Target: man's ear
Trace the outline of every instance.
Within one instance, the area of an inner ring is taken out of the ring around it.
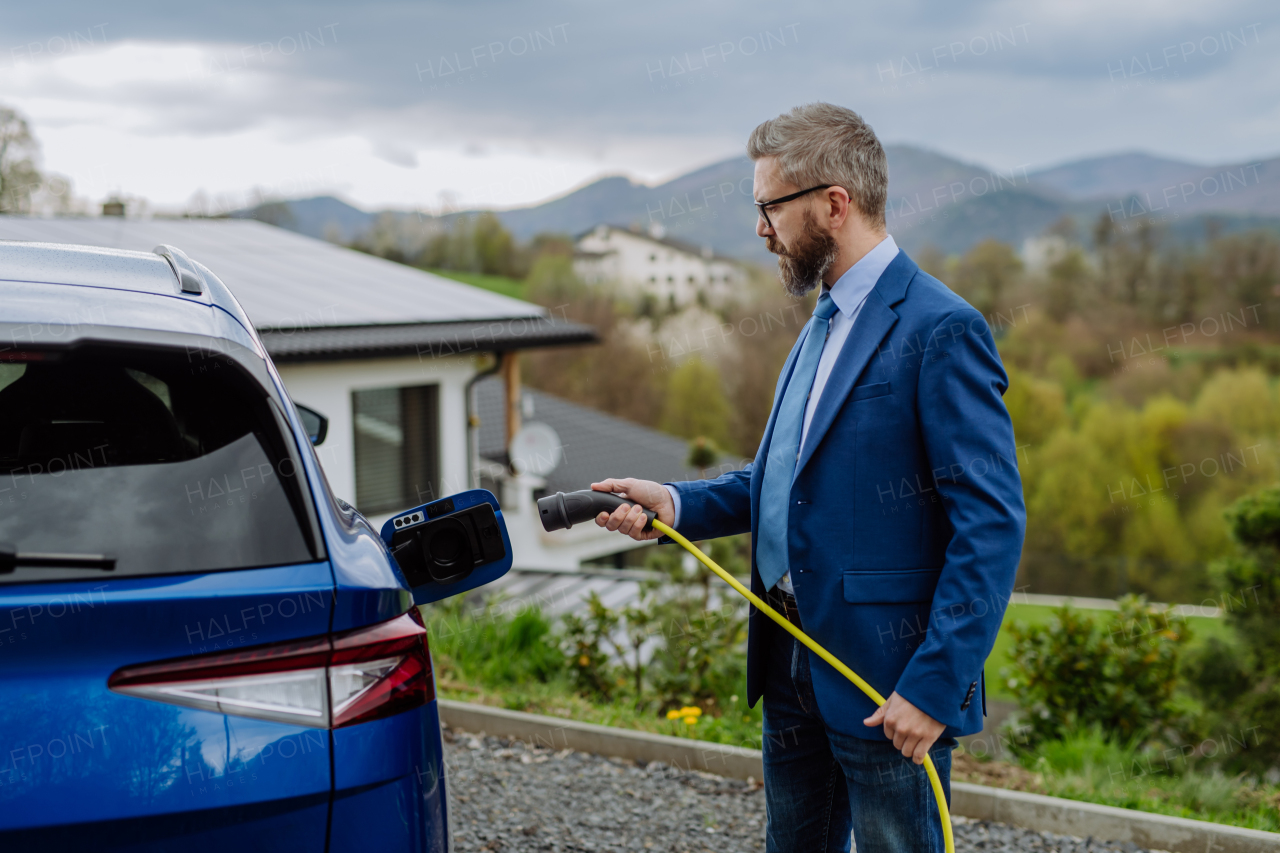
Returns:
[[[826,192],[824,197],[828,206],[828,215],[830,224],[833,231],[842,228],[849,217],[859,215],[859,211],[854,207],[850,198],[845,190],[840,187],[831,187]]]

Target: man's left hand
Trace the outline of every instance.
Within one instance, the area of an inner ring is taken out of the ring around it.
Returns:
[[[928,751],[945,729],[945,725],[935,720],[895,692],[870,717],[864,720],[865,726],[874,727],[883,724],[885,734],[903,754],[918,764],[922,764]]]

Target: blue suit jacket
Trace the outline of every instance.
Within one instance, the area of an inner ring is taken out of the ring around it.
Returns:
[[[1012,425],[1002,399],[1008,380],[989,329],[981,314],[900,251],[882,275],[860,311],[820,397],[798,462],[790,496],[788,543],[792,581],[805,631],[887,697],[893,690],[946,726],[946,736],[980,732],[985,712],[984,662],[991,651],[1013,588],[1024,535],[1025,512]],[[671,484],[681,497],[680,533],[696,541],[756,530],[765,459],[782,393],[806,334],[801,333],[778,379],[771,415],[754,463],[714,479]],[[829,665],[809,652],[817,704],[828,726],[865,739],[884,740],[882,729],[863,726],[875,705]],[[786,634],[752,607],[748,651],[748,701],[752,706],[763,693],[766,649]],[[752,590],[764,596],[752,539]]]

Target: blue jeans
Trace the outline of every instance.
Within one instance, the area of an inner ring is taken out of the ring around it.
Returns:
[[[866,740],[842,734],[825,725],[814,696],[807,649],[789,635],[783,635],[770,648],[764,695],[764,778],[767,812],[767,850],[771,853],[811,853],[849,850],[852,830],[859,853],[941,853],[945,849],[936,802],[925,771],[884,740]],[[929,750],[950,803],[949,777],[955,738],[943,737]]]

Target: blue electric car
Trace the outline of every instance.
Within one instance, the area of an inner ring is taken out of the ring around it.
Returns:
[[[486,490],[467,491],[400,514],[378,531],[331,492],[311,444],[323,437],[323,417],[295,408],[252,326],[231,293],[209,270],[168,245],[150,254],[51,244],[0,243],[0,850],[443,851],[449,845],[442,749],[427,634],[415,605],[471,589],[506,572],[512,551],[497,503]]]

